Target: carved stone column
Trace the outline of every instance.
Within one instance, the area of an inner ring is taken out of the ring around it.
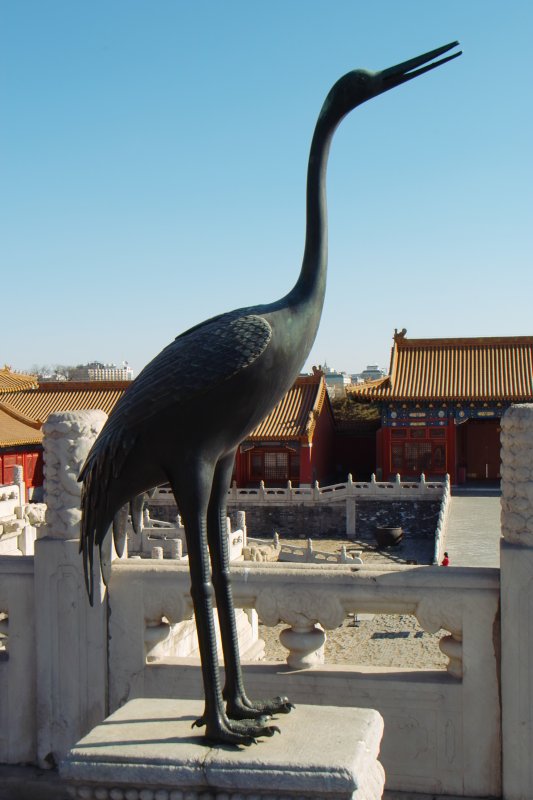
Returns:
[[[533,693],[531,689],[531,676],[533,672],[533,404],[511,406],[502,419],[502,482],[501,515],[503,540],[501,546],[501,614],[502,660],[501,666],[502,700],[503,797],[507,800],[517,800],[533,796],[533,772],[531,756],[533,749],[533,730],[531,726],[533,715]]]
[[[39,529],[35,549],[35,614],[36,622],[38,758],[42,766],[53,766],[81,736],[106,716],[107,646],[107,618],[103,587],[98,581],[95,590],[94,608],[90,607],[87,599],[79,550],[80,496],[81,485],[76,480],[90,448],[107,417],[101,410],[51,414],[43,427],[44,437],[46,524]]]
[[[287,664],[294,669],[304,669],[324,662],[324,646],[326,638],[324,629],[332,629],[341,625],[345,615],[344,609],[337,599],[323,592],[306,590],[295,586],[289,586],[284,590],[275,594],[271,591],[262,591],[256,601],[256,609],[260,618],[266,625],[273,626],[282,621],[292,626],[280,632],[280,641],[284,647],[288,649]]]

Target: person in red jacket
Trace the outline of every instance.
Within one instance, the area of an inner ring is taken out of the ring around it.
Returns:
[[[444,556],[442,562],[441,561],[441,566],[448,567],[450,562],[449,559],[448,552],[444,552]]]

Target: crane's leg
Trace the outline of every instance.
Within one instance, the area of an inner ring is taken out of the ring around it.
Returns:
[[[199,643],[205,698],[204,715],[194,724],[206,726],[206,737],[212,741],[234,744],[252,744],[256,736],[273,734],[273,730],[252,721],[240,722],[229,720],[225,711],[221,689],[212,605],[212,589],[207,541],[207,508],[211,487],[213,470],[208,464],[190,464],[186,475],[169,477],[184,523],[188,550],[192,597]]]
[[[229,719],[260,719],[265,715],[289,712],[293,706],[286,697],[278,697],[268,700],[252,701],[247,697],[244,687],[241,669],[229,566],[227,527],[227,493],[230,485],[235,453],[231,453],[219,461],[215,470],[207,520],[207,534],[212,566],[212,574],[217,603],[226,674],[223,696],[226,701],[226,708]]]

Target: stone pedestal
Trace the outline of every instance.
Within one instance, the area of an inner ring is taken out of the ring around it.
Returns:
[[[129,702],[98,726],[72,749],[59,769],[62,777],[67,784],[72,797],[81,800],[104,798],[112,800],[268,800],[370,800],[381,798],[384,786],[384,771],[377,758],[383,730],[383,718],[374,710],[320,706],[301,706],[276,721],[282,732],[253,746],[240,748],[210,745],[204,741],[201,731],[191,728],[192,722],[202,713],[203,704],[197,701],[158,699],[137,699]]]

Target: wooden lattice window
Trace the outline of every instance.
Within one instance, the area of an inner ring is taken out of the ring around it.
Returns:
[[[289,478],[289,457],[287,452],[278,452],[274,453],[264,453],[264,469],[265,479],[269,481],[287,481]]]
[[[258,452],[254,452],[251,454],[250,467],[250,475],[252,479],[261,480],[263,477],[263,460],[262,453]]]
[[[403,454],[404,444],[393,444],[391,448],[391,468],[393,471],[401,473],[403,466]]]
[[[424,472],[430,468],[431,464],[431,452],[432,448],[430,442],[422,441],[417,442],[407,442],[405,445],[405,465],[407,470],[412,473]]]

